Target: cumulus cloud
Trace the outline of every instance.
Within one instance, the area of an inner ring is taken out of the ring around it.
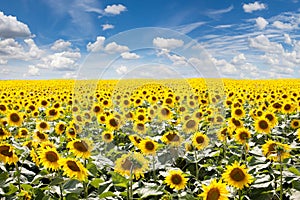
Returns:
[[[262,3],[260,3],[256,1],[257,2],[247,4],[243,4],[243,6],[244,12],[248,13],[252,13],[254,11],[266,9],[266,5]]]
[[[260,17],[256,18],[256,24],[261,31],[263,29],[269,24],[267,20],[266,21],[263,17]]]
[[[127,46],[119,45],[115,42],[110,42],[112,43],[107,44],[104,49],[106,52],[111,53],[116,53],[121,52],[119,53],[129,51],[129,48]]]
[[[87,45],[87,50],[91,52],[95,52],[99,51],[103,49],[103,45],[105,40],[105,37],[101,36],[99,36],[95,39],[97,40],[93,43],[89,42]]]
[[[66,72],[66,74],[62,77],[65,79],[76,79],[77,77],[77,73],[75,72]]]
[[[288,23],[284,23],[280,21],[276,21],[272,24],[275,28],[282,29],[293,29],[294,27],[294,26]]]
[[[103,24],[102,26],[101,24],[102,27],[103,32],[104,30],[113,29],[114,27],[114,25],[110,24]]]
[[[122,12],[126,11],[126,7],[124,5],[120,4],[116,5],[116,4],[112,5],[108,5],[104,10],[106,14],[117,15],[118,15]]]
[[[292,43],[292,41],[289,35],[290,34],[286,34],[286,32],[284,35],[285,43],[291,45]]]
[[[153,39],[153,45],[156,47],[164,49],[174,49],[180,47],[181,47],[185,44],[184,43],[182,40],[171,38],[165,38],[157,37]]]
[[[39,68],[38,68],[33,65],[29,65],[28,68],[28,72],[24,74],[24,77],[29,76],[39,76],[40,75],[39,70]]]
[[[284,52],[284,49],[282,45],[278,43],[274,42],[271,42],[266,36],[262,34],[254,38],[250,38],[249,41],[249,46],[263,51],[267,53],[280,53]]]
[[[29,51],[27,53],[28,56],[33,59],[38,59],[43,55],[44,51],[40,49],[39,48],[32,39],[25,39],[24,42],[28,45]]]
[[[78,66],[79,66],[77,62],[78,60],[81,56],[80,52],[74,51],[64,51],[62,52],[51,54],[41,59],[42,62],[36,65],[39,68],[49,69],[65,71],[71,71],[76,70]]]
[[[243,63],[246,59],[245,55],[242,53],[238,55],[233,58],[231,62],[234,64],[239,64]]]
[[[121,52],[121,57],[124,59],[136,59],[140,58],[140,56],[134,53],[127,52],[123,52],[122,54]]]
[[[51,47],[51,50],[58,51],[64,50],[68,49],[71,45],[71,42],[67,41],[62,40],[64,39],[59,39],[58,41],[57,39]]]
[[[119,75],[123,75],[127,73],[128,72],[128,68],[126,66],[122,65],[116,69],[116,71]]]
[[[2,12],[0,12],[0,38],[10,38],[23,37],[27,37],[31,36],[31,33],[28,26],[22,22],[18,21],[16,17],[14,16],[9,15],[9,16],[6,15]]]

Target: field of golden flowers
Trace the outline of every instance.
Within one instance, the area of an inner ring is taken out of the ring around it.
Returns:
[[[122,81],[110,80],[91,81],[58,80],[32,81],[0,81],[0,199],[118,199],[202,199],[206,200],[249,199],[300,199],[300,80],[231,80],[227,79],[219,80],[189,79],[187,80],[126,80]]]

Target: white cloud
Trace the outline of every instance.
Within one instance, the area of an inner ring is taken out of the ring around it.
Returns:
[[[124,52],[129,51],[129,48],[126,46],[119,45],[115,42],[110,42],[112,43],[107,44],[104,49],[106,52],[111,53]]]
[[[121,12],[126,11],[126,7],[124,5],[120,4],[116,5],[116,4],[112,5],[109,5],[104,9],[105,13],[115,15],[119,15]]]
[[[274,21],[272,25],[277,28],[280,29],[293,29],[294,28],[293,25],[292,25],[288,23],[284,23],[280,21]]]
[[[34,41],[31,39],[25,39],[24,42],[28,45],[29,51],[28,50],[27,55],[31,58],[37,59],[41,57],[43,55],[44,51],[38,48]]]
[[[225,59],[221,59],[219,60],[215,58],[212,57],[211,60],[215,65],[217,67],[221,74],[226,75],[232,75],[237,74],[238,71],[237,70],[235,66],[230,63],[228,63]]]
[[[27,76],[39,76],[40,75],[39,70],[39,68],[38,68],[33,65],[29,65],[28,67],[28,71],[25,75],[24,73],[24,77]]]
[[[87,45],[87,50],[91,52],[95,52],[99,51],[103,49],[103,45],[105,40],[105,37],[101,36],[98,36],[95,42],[93,43],[89,42]]]
[[[103,24],[102,26],[101,24],[102,27],[103,32],[104,30],[113,29],[114,27],[114,25],[110,24]]]
[[[121,57],[124,59],[136,59],[140,58],[140,56],[134,53],[127,52],[123,52],[122,54],[121,52]]]
[[[233,58],[231,62],[234,64],[239,64],[243,63],[246,59],[245,55],[242,53],[238,55]]]
[[[69,71],[76,70],[78,66],[79,66],[77,62],[78,60],[81,56],[80,52],[72,51],[64,51],[62,52],[56,53],[48,55],[48,56],[41,59],[42,62],[36,65],[39,68],[51,69],[56,70]]]
[[[256,20],[256,24],[261,31],[263,29],[269,24],[268,21],[261,17],[258,17]]]
[[[76,79],[77,77],[77,73],[75,72],[66,72],[66,74],[62,77],[65,79]]]
[[[0,59],[0,65],[4,65],[8,63],[8,61],[4,59]]]
[[[27,25],[17,20],[18,19],[14,16],[8,16],[6,15],[2,12],[0,12],[0,38],[10,38],[23,37],[27,37],[31,36],[31,33]]]
[[[249,41],[249,46],[263,51],[266,53],[280,53],[284,52],[284,49],[282,45],[278,43],[274,42],[271,42],[266,36],[262,34],[254,38],[250,38]]]
[[[202,25],[203,25],[207,22],[203,22],[199,21],[201,22],[190,23],[192,24],[187,24],[175,27],[174,28],[175,30],[184,34],[190,33],[192,31],[196,29]]]
[[[51,47],[51,49],[55,51],[59,51],[68,49],[71,45],[71,42],[67,41],[62,40],[64,39],[59,39],[58,41],[57,39]]]
[[[252,13],[254,11],[266,9],[266,5],[262,3],[260,3],[256,1],[257,2],[247,4],[243,4],[243,8],[246,13]]]
[[[116,71],[119,75],[123,75],[127,73],[128,72],[128,68],[126,66],[122,65],[120,67],[116,69]]]
[[[164,49],[173,49],[183,46],[184,42],[182,40],[171,38],[165,38],[157,37],[153,39],[153,45],[156,47]]]
[[[284,35],[285,43],[291,45],[292,43],[292,41],[289,35],[290,34],[286,34],[286,32]]]

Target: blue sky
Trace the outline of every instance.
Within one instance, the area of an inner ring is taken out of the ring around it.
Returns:
[[[158,77],[200,77],[213,76],[217,77],[258,79],[263,78],[300,78],[300,4],[297,0],[243,1],[192,0],[186,1],[164,1],[160,0],[146,1],[134,0],[128,1],[66,0],[62,1],[52,0],[12,0],[8,1],[0,1],[0,67],[1,79],[95,78]]]

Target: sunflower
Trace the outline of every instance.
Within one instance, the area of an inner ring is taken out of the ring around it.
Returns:
[[[190,133],[194,132],[198,130],[198,124],[196,120],[192,118],[187,120],[186,120],[183,125],[183,131],[186,133]]]
[[[207,145],[208,147],[209,142],[209,138],[204,134],[200,132],[196,132],[196,134],[195,132],[192,138],[192,145],[199,150],[200,150],[206,147]]]
[[[11,164],[16,164],[18,162],[18,158],[17,155],[15,155],[13,146],[9,144],[5,143],[4,144],[0,144],[0,161],[4,162],[6,165],[6,163]]]
[[[233,128],[242,128],[243,126],[243,122],[241,120],[234,118],[230,118],[229,121],[229,126]]]
[[[147,132],[147,128],[145,124],[141,122],[137,122],[139,123],[134,123],[133,126],[133,130],[138,133],[141,134],[145,134]]]
[[[65,132],[66,132],[67,137],[72,139],[76,138],[76,134],[77,132],[74,126],[69,126],[67,127]]]
[[[173,189],[179,190],[184,189],[187,183],[188,179],[184,176],[183,172],[179,169],[177,170],[169,170],[168,174],[165,178],[165,183],[171,188],[175,188]]]
[[[158,147],[158,143],[148,138],[145,138],[147,139],[143,139],[139,144],[138,147],[144,155],[155,155],[156,153],[156,151]]]
[[[300,120],[296,119],[293,119],[290,124],[290,126],[294,129],[298,129],[300,126]]]
[[[231,137],[232,135],[232,131],[229,127],[225,127],[221,129],[217,132],[217,136],[220,141],[224,141]]]
[[[40,149],[52,148],[56,148],[55,144],[53,142],[49,141],[46,141],[39,144],[40,145]]]
[[[249,130],[245,128],[240,128],[236,129],[236,131],[235,138],[237,142],[243,144],[247,142],[251,136],[251,134]]]
[[[297,135],[299,140],[300,140],[300,127],[297,131]]]
[[[168,120],[172,118],[172,114],[171,110],[167,107],[166,106],[162,106],[159,110],[158,112],[158,116],[160,120]]]
[[[34,132],[34,139],[38,142],[44,142],[48,140],[48,135],[44,133],[37,130]]]
[[[168,131],[165,133],[164,134],[161,139],[163,142],[172,146],[177,146],[177,147],[181,145],[182,139],[182,138],[177,131],[173,130],[172,131]]]
[[[113,141],[114,137],[113,132],[111,131],[103,131],[102,134],[102,139],[105,143],[109,143]]]
[[[141,153],[135,152],[130,152],[126,154],[124,154],[119,158],[116,160],[115,164],[115,168],[114,170],[124,176],[130,176],[132,172],[132,174],[137,179],[139,179],[141,176],[144,177],[144,173],[149,169],[149,162]]]
[[[205,186],[207,185],[202,185],[203,191],[202,193],[197,196],[204,198],[202,199],[204,200],[226,200],[230,199],[228,197],[229,193],[226,187],[226,184],[221,182],[221,180],[217,182],[217,180],[215,179],[213,179],[210,184],[211,185]]]
[[[282,107],[281,112],[285,114],[290,114],[294,112],[296,108],[295,104],[291,102],[285,102]]]
[[[69,148],[72,153],[77,157],[84,158],[89,158],[91,154],[92,148],[92,146],[91,141],[90,141],[86,139],[76,139],[74,140],[73,140],[67,144],[67,148]]]
[[[60,135],[64,133],[66,129],[66,123],[62,121],[58,122],[55,126],[55,130],[54,128],[56,134]]]
[[[120,121],[117,117],[111,116],[110,115],[106,121],[106,127],[111,130],[117,130],[120,126]]]
[[[0,127],[0,140],[4,140],[9,137],[10,137],[11,133],[10,135],[10,132],[5,129],[6,128]]]
[[[21,125],[23,121],[23,115],[19,114],[21,113],[16,112],[12,111],[14,112],[10,112],[7,116],[8,122],[9,125],[13,126],[17,126],[17,127],[21,126]]]
[[[27,128],[20,128],[18,131],[18,136],[16,137],[21,138],[25,138],[29,136],[29,132]]]
[[[82,181],[86,180],[88,175],[87,170],[82,164],[81,162],[75,159],[71,158],[61,158],[59,162],[60,166],[62,166],[63,171],[63,175],[65,175],[71,178],[73,178]]]
[[[41,122],[36,123],[36,129],[40,131],[41,132],[50,130],[50,124],[49,126],[48,122],[44,121],[39,121]]]
[[[245,111],[240,107],[236,108],[234,108],[231,113],[231,114],[234,118],[239,119],[245,117]]]
[[[264,145],[262,145],[262,149],[263,153],[266,157],[268,159],[275,161],[281,161],[285,159],[290,157],[290,152],[289,154],[290,149],[289,145],[280,143],[280,142],[273,141],[268,139]]]
[[[262,117],[260,118],[258,118],[255,122],[255,130],[259,133],[265,133],[267,134],[271,132],[271,127],[268,120]]]
[[[55,148],[46,147],[46,148],[41,150],[41,152],[39,152],[39,156],[40,162],[45,168],[53,170],[58,170],[60,167],[59,163],[60,157],[60,156]]]
[[[226,168],[225,172],[222,175],[222,177],[227,184],[231,186],[235,187],[239,189],[243,189],[244,187],[248,187],[253,181],[253,177],[247,172],[248,170],[244,164],[240,165],[236,160],[232,165],[228,165]]]
[[[33,162],[38,166],[40,165],[40,162],[39,157],[36,152],[34,148],[32,148],[30,152],[30,156]]]
[[[143,139],[139,136],[135,134],[134,135],[130,135],[129,138],[131,142],[132,142],[134,146],[138,147],[139,144],[142,140]]]
[[[50,108],[46,110],[46,114],[47,118],[51,121],[53,121],[59,118],[60,112],[60,110],[55,108]]]
[[[275,114],[271,112],[267,112],[263,115],[265,119],[267,119],[271,127],[272,127],[276,126],[278,122],[277,118]]]

